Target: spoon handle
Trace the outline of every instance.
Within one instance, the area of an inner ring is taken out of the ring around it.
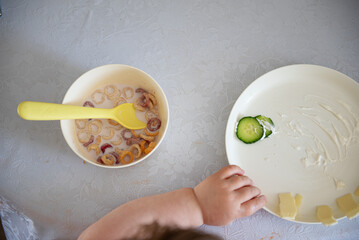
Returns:
[[[111,118],[111,109],[94,108],[77,106],[68,105],[62,104],[48,103],[40,102],[26,101],[19,104],[17,110],[20,117],[27,120],[53,120],[76,119],[101,118],[105,119],[107,118]]]

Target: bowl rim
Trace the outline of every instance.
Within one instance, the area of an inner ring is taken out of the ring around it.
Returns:
[[[123,64],[105,64],[107,65],[102,65],[91,69],[80,75],[70,86],[67,90],[63,98],[62,105],[68,97],[70,91],[79,79],[80,79],[94,71],[98,71],[100,69],[105,68],[118,67],[130,69],[138,71],[147,76],[153,81],[153,83],[164,97],[164,101],[165,109],[167,109],[167,122],[162,136],[157,143],[154,149],[149,153],[142,158],[131,163],[123,165],[116,165],[110,166],[101,164],[91,161],[77,153],[77,148],[74,147],[72,143],[70,143],[66,136],[67,134],[64,129],[64,125],[66,120],[60,120],[60,125],[62,134],[67,144],[76,155],[87,162],[96,166],[109,169],[116,169],[129,167],[137,164],[148,158],[159,146],[162,142],[166,135],[169,126],[170,114],[168,102],[167,98],[162,88],[152,76],[142,70],[132,66]]]

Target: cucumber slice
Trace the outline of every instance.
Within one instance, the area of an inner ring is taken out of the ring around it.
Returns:
[[[274,125],[274,124],[271,118],[266,117],[262,115],[259,115],[255,117],[259,122],[263,125],[265,133],[265,138],[266,138],[272,134],[273,133]]]
[[[263,126],[255,117],[243,117],[238,123],[237,125],[236,134],[239,140],[243,141],[244,143],[249,144],[256,142],[264,137],[264,133],[265,133]]]

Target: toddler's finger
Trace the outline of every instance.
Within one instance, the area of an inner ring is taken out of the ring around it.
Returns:
[[[260,189],[254,186],[245,186],[241,188],[237,190],[236,189],[237,196],[238,194],[237,198],[239,202],[243,203],[253,198],[259,196],[261,192]]]
[[[244,174],[244,170],[239,167],[240,166],[234,165],[231,165],[227,166],[218,171],[219,176],[222,178],[226,178],[230,177],[235,174],[242,175]]]
[[[249,177],[241,175],[234,175],[228,179],[231,189],[231,190],[235,190],[244,187],[244,186],[253,185],[253,182]]]
[[[242,203],[239,212],[239,216],[237,217],[244,217],[249,216],[253,214],[260,209],[264,207],[267,202],[267,200],[265,196],[264,195],[260,195],[246,202]]]

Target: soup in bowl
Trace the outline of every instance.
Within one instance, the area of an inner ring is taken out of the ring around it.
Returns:
[[[134,104],[136,115],[139,119],[147,124],[146,129],[136,130],[127,129],[115,121],[108,119],[95,119],[61,120],[61,128],[65,139],[69,146],[79,157],[92,164],[103,167],[110,168],[121,168],[131,166],[140,162],[147,158],[158,148],[164,137],[168,127],[169,113],[168,103],[165,95],[163,91],[156,81],[150,76],[144,72],[136,68],[130,66],[118,64],[106,65],[93,69],[79,77],[71,86],[64,97],[63,104],[78,105],[86,107],[107,108],[112,108],[126,102]]]

